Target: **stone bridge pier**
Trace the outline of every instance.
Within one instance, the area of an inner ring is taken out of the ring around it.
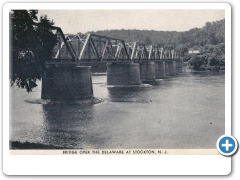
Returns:
[[[176,68],[178,73],[182,73],[183,71],[183,64],[182,60],[178,60],[177,62],[176,60]]]
[[[172,69],[172,65],[171,61],[167,60],[165,60],[165,70],[166,76],[171,76]]]
[[[179,73],[177,71],[177,66],[176,61],[172,61],[173,65],[173,69],[172,74],[173,76]]]
[[[155,82],[155,77],[156,79],[155,72],[155,63],[153,62],[144,62],[144,61],[140,63],[140,73],[141,81],[144,83],[150,83]]]
[[[177,68],[176,61],[170,60],[166,60],[165,63],[165,71],[167,76],[173,76],[177,74]]]
[[[140,74],[140,70],[139,65],[140,64],[131,62],[127,63],[122,63],[114,62],[112,63],[108,63],[107,66],[107,85],[109,85],[117,87],[121,87],[135,85],[140,85],[141,83]]]
[[[55,64],[47,64],[46,66],[46,70],[42,79],[42,89],[41,98],[44,99],[81,99],[92,98],[93,96],[92,78],[91,75],[91,67],[89,66],[78,66],[77,67],[75,63],[59,63]]]
[[[165,78],[166,76],[165,61],[155,61],[155,74],[156,78]]]

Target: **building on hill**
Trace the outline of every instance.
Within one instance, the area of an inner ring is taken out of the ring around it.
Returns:
[[[188,49],[188,54],[191,55],[195,55],[200,54],[200,51],[197,49],[198,50],[191,48]]]

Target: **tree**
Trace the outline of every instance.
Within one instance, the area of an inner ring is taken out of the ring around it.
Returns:
[[[16,84],[20,88],[25,88],[29,93],[33,88],[37,86],[36,81],[37,79],[41,79],[45,66],[46,61],[50,60],[52,56],[52,51],[54,47],[57,42],[57,35],[54,35],[49,27],[55,23],[49,20],[46,16],[40,16],[39,26],[36,26],[34,22],[38,20],[37,16],[38,10],[11,10],[10,13],[10,73],[10,77],[9,77],[11,85]]]
[[[179,52],[181,57],[182,57],[186,54],[184,53],[188,53],[188,46],[185,44],[180,44],[176,47],[176,51],[178,51]]]
[[[204,58],[197,56],[192,56],[190,60],[189,61],[190,65],[194,67],[192,68],[196,70],[201,70],[201,66],[204,65],[205,60],[204,59]]]
[[[174,45],[170,43],[171,44],[165,44],[164,49],[167,50],[173,50],[174,49]]]
[[[151,39],[147,36],[145,39],[145,45],[151,45],[152,43]]]

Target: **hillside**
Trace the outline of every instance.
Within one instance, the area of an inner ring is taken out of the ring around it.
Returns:
[[[163,46],[163,45],[171,43],[178,42],[179,40],[178,38],[180,34],[180,32],[172,31],[161,31],[137,30],[127,30],[121,29],[123,30],[107,30],[94,32],[90,32],[90,33],[94,33],[106,36],[113,37],[114,37],[125,40],[125,42],[132,42],[136,41],[136,42],[145,44],[146,45],[152,44],[153,45]]]
[[[152,44],[153,45],[157,45],[163,47],[168,47],[172,46],[172,47],[176,48],[180,45],[185,45],[189,48],[198,48],[205,45],[210,44],[214,45],[225,42],[225,19],[219,21],[213,22],[207,22],[204,27],[200,28],[194,28],[184,32],[168,31],[164,31],[142,30],[105,30],[101,31],[91,32],[89,33],[94,33],[106,36],[119,38],[125,40],[125,42],[133,42],[133,41],[145,44],[146,45]]]
[[[217,68],[216,67],[224,69],[225,63],[225,19],[214,22],[206,22],[202,28],[194,28],[184,32],[168,31],[141,30],[107,30],[92,32],[87,33],[95,33],[101,35],[122,39],[126,42],[135,42],[142,43],[146,45],[155,45],[161,47],[165,49],[174,49],[179,52],[184,61],[188,61],[190,66],[195,69],[200,70]],[[199,55],[193,57],[187,54],[189,48],[196,49],[200,51]]]

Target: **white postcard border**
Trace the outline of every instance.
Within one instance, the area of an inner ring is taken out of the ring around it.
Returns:
[[[9,155],[9,81],[8,77],[9,71],[9,12],[10,9],[92,9],[225,9],[225,25],[226,57],[231,60],[231,8],[229,4],[225,3],[175,3],[177,4],[169,3],[160,4],[156,3],[126,3],[116,3],[112,4],[108,3],[61,3],[57,4],[53,3],[9,3],[4,5],[3,10],[3,96],[3,173],[10,175],[23,175],[27,174],[32,175],[165,175],[169,174],[174,175],[184,175],[188,174],[195,175],[228,175],[231,171],[231,159],[220,155],[168,155],[160,156],[142,155],[136,156],[132,155],[126,156],[120,156],[116,155],[106,156],[101,155],[93,156],[84,156],[86,155],[76,156],[48,155],[44,156],[34,155]],[[225,135],[231,135],[231,61],[226,61],[225,82]]]

